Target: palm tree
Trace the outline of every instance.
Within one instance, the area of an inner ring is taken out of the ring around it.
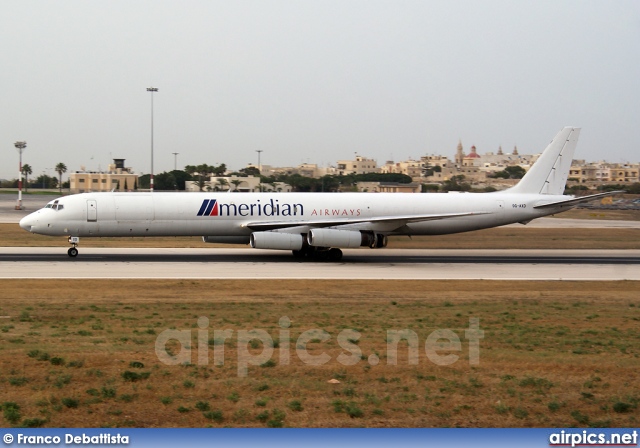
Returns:
[[[198,182],[197,182],[200,191],[203,191],[208,178],[212,172],[212,167],[206,164],[202,164],[195,167],[198,174]]]
[[[223,176],[225,173],[227,169],[226,164],[223,163],[218,166],[212,166],[213,174],[215,174],[217,176]]]
[[[56,172],[59,174],[59,181],[60,195],[62,192],[62,175],[67,172],[67,168],[65,164],[61,162],[62,163],[58,163],[55,167]]]
[[[197,170],[196,166],[192,165],[186,165],[184,169],[184,170],[188,175],[193,176],[197,171]]]
[[[30,165],[28,164],[24,164],[22,167],[22,173],[25,177],[25,192],[27,191],[28,183],[28,175],[32,174],[32,169]]]
[[[236,179],[232,180],[231,181],[231,182],[235,187],[234,191],[238,191],[238,187],[243,181]]]
[[[218,178],[217,183],[220,186],[220,190],[223,191],[225,190],[225,186],[228,186],[228,182],[227,179],[223,178]]]
[[[196,166],[192,165],[186,165],[184,169],[184,172],[187,173],[188,177],[187,181],[188,180],[192,181],[194,180],[194,176],[197,171]]]

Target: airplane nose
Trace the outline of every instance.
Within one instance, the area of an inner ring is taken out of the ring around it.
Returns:
[[[34,214],[30,214],[20,220],[19,224],[21,228],[30,232],[32,228],[36,221],[34,216],[32,215]]]

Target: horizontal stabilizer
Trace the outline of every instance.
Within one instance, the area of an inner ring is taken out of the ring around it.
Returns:
[[[584,203],[592,201],[601,198],[618,194],[625,193],[625,191],[612,191],[610,192],[600,193],[566,200],[547,203],[542,204],[534,206],[535,209],[541,209],[559,207],[565,206],[569,207],[574,206],[580,203]]]

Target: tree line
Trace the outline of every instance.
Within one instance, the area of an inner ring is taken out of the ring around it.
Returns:
[[[62,175],[67,172],[67,165],[61,162],[55,165],[54,170],[58,173],[58,177],[50,176],[44,173],[34,179],[29,180],[29,176],[33,175],[33,168],[28,164],[23,164],[21,168],[21,172],[24,180],[23,187],[27,192],[29,188],[35,188],[50,189],[59,188],[61,194],[63,188],[69,188],[69,181],[62,182]],[[19,182],[18,178],[4,183],[3,187],[12,188],[18,188]]]
[[[260,177],[261,183],[274,186],[280,182],[291,185],[293,191],[302,192],[324,192],[356,190],[356,182],[385,182],[412,183],[411,177],[403,174],[397,174],[371,173],[355,175],[327,175],[320,178],[311,178],[296,174],[284,174],[273,176],[262,176],[256,167],[248,167],[226,174],[226,164],[217,165],[201,165],[187,165],[184,170],[174,170],[154,175],[154,190],[186,190],[185,181],[194,181],[202,192],[212,176],[219,177],[246,177],[251,176]],[[145,189],[150,187],[150,179],[148,174],[139,177],[139,188]],[[213,188],[219,190],[234,189],[221,178]]]

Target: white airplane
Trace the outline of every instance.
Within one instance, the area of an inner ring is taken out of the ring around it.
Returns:
[[[84,193],[59,198],[20,220],[20,227],[32,233],[56,236],[67,236],[72,247],[68,250],[68,256],[77,257],[79,237],[203,236],[203,241],[213,243],[250,244],[251,248],[292,250],[295,257],[318,257],[336,261],[342,258],[341,248],[369,247],[374,248],[386,247],[388,235],[427,235],[448,234],[495,227],[513,223],[525,224],[536,218],[565,211],[580,203],[620,192],[603,193],[577,198],[563,194],[580,130],[574,127],[565,127],[554,138],[536,162],[517,185],[504,191],[488,193],[432,194],[366,193],[245,193],[237,194],[206,192],[198,193],[157,192],[153,193]]]

